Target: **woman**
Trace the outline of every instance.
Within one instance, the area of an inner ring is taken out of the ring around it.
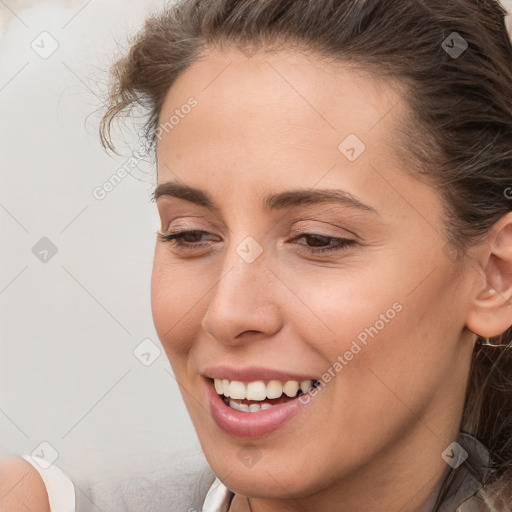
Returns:
[[[152,283],[152,307],[155,326],[170,361],[215,480],[201,501],[204,511],[375,511],[454,512],[511,510],[512,500],[512,46],[504,21],[505,11],[497,0],[183,0],[147,22],[127,55],[114,66],[111,94],[101,133],[104,145],[114,149],[110,134],[112,121],[139,105],[148,111],[147,133],[156,153],[158,184],[154,196],[161,220],[155,252]],[[181,510],[193,510],[186,496],[176,497]],[[167,510],[172,504],[159,502],[155,493],[153,510]]]

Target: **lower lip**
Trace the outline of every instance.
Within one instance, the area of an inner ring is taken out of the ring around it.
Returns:
[[[207,395],[212,416],[217,425],[228,434],[233,437],[242,438],[252,438],[263,437],[282,427],[294,417],[302,411],[308,405],[312,398],[307,403],[303,403],[297,398],[293,400],[272,406],[272,408],[252,413],[240,411],[233,409],[225,403],[223,399],[216,391],[212,379],[206,379]]]

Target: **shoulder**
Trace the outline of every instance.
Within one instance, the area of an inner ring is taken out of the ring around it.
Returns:
[[[30,464],[22,458],[13,456],[0,459],[0,509],[4,512],[13,512],[23,510],[29,510],[33,512],[50,512],[50,508],[46,488],[42,478],[38,471]]]

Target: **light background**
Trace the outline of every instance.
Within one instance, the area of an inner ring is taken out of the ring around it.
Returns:
[[[162,2],[138,0],[0,1],[0,227],[2,235],[0,278],[0,445],[9,453],[30,454],[44,442],[45,457],[52,457],[52,448],[59,454],[55,464],[71,474],[85,478],[147,465],[178,450],[199,446],[164,352],[147,367],[132,352],[147,337],[154,343],[143,360],[153,360],[159,344],[150,310],[150,276],[158,217],[150,196],[156,177],[152,165],[143,163],[100,201],[92,193],[122,167],[130,156],[127,148],[121,157],[111,157],[101,148],[97,134],[101,103],[98,97],[105,84],[109,63],[141,24],[149,11],[157,9]],[[53,258],[44,242],[35,255],[32,248],[45,236],[58,248]],[[135,139],[128,140],[134,151],[140,146]]]

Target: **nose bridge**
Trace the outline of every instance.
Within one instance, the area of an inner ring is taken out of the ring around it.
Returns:
[[[269,271],[266,266],[266,256],[261,245],[253,237],[247,237],[226,250],[218,281],[213,289],[206,315],[203,320],[203,327],[211,335],[219,340],[227,343],[233,340],[244,331],[257,331],[264,332],[268,335],[277,329],[279,325],[278,309],[273,298],[272,289],[269,285]]]
[[[247,296],[244,292],[257,289],[260,285],[263,277],[269,271],[266,267],[267,256],[264,252],[263,246],[252,236],[245,236],[239,241],[234,242],[227,247],[222,266],[222,270],[221,277],[217,286],[217,294],[222,294],[233,295],[233,298],[237,300],[247,299],[251,301],[255,299],[263,299],[262,294],[251,294],[252,297]]]
[[[266,302],[265,291],[260,289],[265,271],[265,257],[263,253],[263,249],[253,237],[247,237],[239,243],[228,248],[223,263],[221,276],[216,287],[209,308],[226,308],[230,303],[232,312],[239,308],[244,309],[249,309],[254,306],[256,302]]]

